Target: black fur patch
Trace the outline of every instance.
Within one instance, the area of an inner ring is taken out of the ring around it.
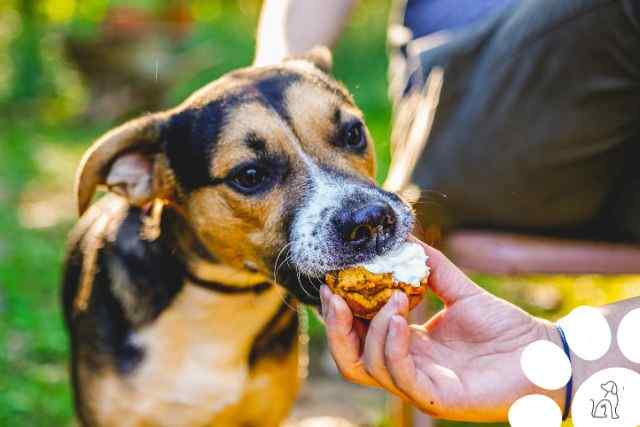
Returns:
[[[245,137],[245,142],[248,147],[258,155],[264,155],[266,152],[266,141],[254,133],[252,132]]]
[[[342,117],[341,111],[339,107],[335,107],[333,115],[331,119],[334,126],[337,128],[340,126],[342,120],[341,119],[341,115]]]
[[[154,319],[158,314],[172,302],[175,296],[182,288],[185,275],[185,268],[182,262],[174,252],[175,242],[170,231],[172,224],[168,224],[168,214],[163,215],[162,233],[155,241],[148,241],[141,239],[142,211],[132,206],[120,226],[114,244],[107,247],[107,253],[111,254],[124,266],[131,283],[132,291],[146,304],[150,320]]]
[[[319,290],[320,284],[319,279],[315,279],[300,273],[290,261],[278,264],[278,268],[275,273],[277,282],[287,289],[290,292],[300,301],[305,304],[319,306],[320,302]],[[280,259],[288,259],[289,255],[288,251],[284,251]]]
[[[298,336],[299,319],[296,312],[292,312],[291,303],[291,299],[288,295],[285,300],[271,320],[265,325],[260,333],[254,341],[249,357],[249,363],[250,367],[254,366],[260,360],[266,357],[281,357],[289,354]],[[291,317],[282,323],[285,316]]]
[[[271,282],[261,282],[257,284],[249,286],[235,286],[227,285],[212,281],[202,279],[195,276],[187,271],[186,274],[186,278],[191,283],[197,286],[213,291],[221,293],[230,294],[253,293],[259,295],[273,286]]]
[[[171,117],[163,132],[162,138],[165,152],[180,184],[185,191],[190,191],[203,186],[213,184],[210,172],[211,161],[219,135],[226,118],[225,107],[226,103],[224,99],[213,101],[200,109],[187,109]]]
[[[246,102],[260,102],[272,109],[289,124],[290,120],[284,96],[287,87],[300,79],[299,75],[278,73],[266,77],[253,84],[248,85],[233,93],[229,93],[219,99],[212,101],[203,107],[184,110],[171,117],[163,130],[162,139],[165,152],[183,190],[188,192],[204,186],[222,183],[221,179],[213,177],[210,170],[212,158],[215,154],[216,144],[222,129],[225,124],[229,109]],[[246,141],[254,151],[264,151],[264,142],[251,133]]]
[[[78,290],[84,255],[79,242],[70,250],[65,267],[63,290],[63,299],[65,318],[70,329],[73,356],[75,360],[82,353],[82,362],[97,372],[105,365],[113,365],[122,375],[133,371],[144,357],[144,349],[137,347],[130,342],[131,333],[138,327],[155,319],[172,301],[183,285],[184,267],[172,250],[173,242],[169,233],[162,233],[157,240],[151,242],[140,240],[141,210],[130,206],[118,228],[115,241],[111,243],[103,238],[102,248],[98,252],[92,290],[87,309],[77,314],[73,312],[74,300]],[[113,288],[114,281],[113,268],[122,268],[126,283],[121,284],[132,297],[134,307],[125,307]],[[138,310],[135,321],[127,314],[127,310]],[[90,238],[93,231],[89,230],[83,239]],[[163,216],[163,230],[168,227]]]
[[[275,75],[259,80],[254,87],[259,93],[263,101],[266,105],[272,109],[289,124],[291,124],[291,117],[287,108],[284,95],[288,87],[294,83],[300,81],[301,77],[295,74],[273,74]]]

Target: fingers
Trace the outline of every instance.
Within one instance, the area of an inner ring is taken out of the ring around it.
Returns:
[[[390,321],[394,316],[406,316],[408,311],[408,301],[405,294],[398,291],[394,296],[376,316],[367,329],[364,323],[354,318],[346,303],[341,297],[332,294],[327,287],[323,286],[320,291],[322,306],[322,313],[326,326],[327,339],[331,353],[339,370],[345,379],[358,384],[383,387],[406,401],[412,400],[395,385],[395,381],[387,370],[385,349]],[[366,333],[363,355],[360,355],[360,346]]]
[[[463,272],[456,266],[440,251],[416,240],[423,248],[428,257],[427,263],[430,268],[429,286],[438,297],[447,305],[451,305],[460,300],[483,292],[482,288],[477,285]]]
[[[405,294],[401,292],[396,292],[389,301],[370,323],[366,338],[362,359],[368,372],[381,386],[405,399],[406,397],[395,385],[393,380],[388,372],[385,360],[385,343],[391,318],[398,315],[407,316],[408,312],[408,300]]]
[[[401,314],[405,315],[408,310],[408,303],[406,295],[401,292],[396,292],[389,301],[371,321],[367,334],[364,347],[363,358],[367,371],[382,385],[388,387],[393,387],[393,383],[387,373],[384,358],[384,346],[390,320],[394,315]]]
[[[409,353],[410,337],[410,330],[405,318],[395,315],[390,319],[388,335],[385,337],[384,354],[384,359],[391,379],[396,386],[414,400],[416,395],[416,383],[417,371],[413,359]]]
[[[329,348],[339,370],[345,379],[349,381],[364,385],[379,386],[377,382],[370,376],[366,372],[361,361],[360,356],[361,338],[357,332],[352,313],[343,299],[338,296],[332,294],[326,286],[322,286],[321,291],[322,313],[325,321],[327,337]]]
[[[432,393],[434,386],[430,378],[427,376],[416,367],[414,356],[410,352],[411,332],[411,328],[407,323],[406,319],[400,316],[393,316],[390,322],[385,344],[385,362],[389,369],[389,373],[396,387],[403,392],[414,405],[426,413],[433,416],[437,416],[436,401]]]

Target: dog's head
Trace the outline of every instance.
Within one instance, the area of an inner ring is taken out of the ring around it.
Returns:
[[[413,224],[412,211],[395,195],[382,190],[374,184],[374,147],[360,111],[347,91],[327,74],[331,59],[327,49],[316,49],[305,56],[268,67],[243,69],[224,76],[198,91],[175,109],[134,120],[115,129],[100,138],[85,155],[78,174],[77,190],[80,213],[86,209],[97,187],[103,185],[127,198],[131,204],[143,206],[155,199],[163,199],[174,205],[214,257],[223,263],[239,269],[249,268],[271,274],[276,269],[278,281],[306,302],[317,295],[318,281],[326,272],[368,260],[405,240]]]
[[[618,393],[617,387],[616,383],[612,381],[608,381],[608,382],[601,384],[601,389],[605,391],[608,394],[617,395]]]

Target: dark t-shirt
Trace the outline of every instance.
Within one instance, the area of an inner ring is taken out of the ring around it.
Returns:
[[[414,82],[423,82],[434,66],[444,67],[444,82],[431,134],[413,175],[414,181],[431,194],[445,194],[434,206],[444,206],[446,221],[458,226],[524,230],[531,232],[568,235],[593,239],[640,241],[640,8],[638,0],[532,0],[513,3],[465,28],[455,31],[448,42],[421,52],[415,60]],[[421,87],[410,87],[409,94]]]

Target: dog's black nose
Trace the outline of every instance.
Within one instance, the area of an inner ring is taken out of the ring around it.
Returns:
[[[336,224],[345,242],[357,246],[367,246],[370,244],[380,245],[390,237],[395,223],[397,219],[394,211],[388,203],[379,202],[375,202],[362,207],[355,210],[341,211],[336,218]]]

